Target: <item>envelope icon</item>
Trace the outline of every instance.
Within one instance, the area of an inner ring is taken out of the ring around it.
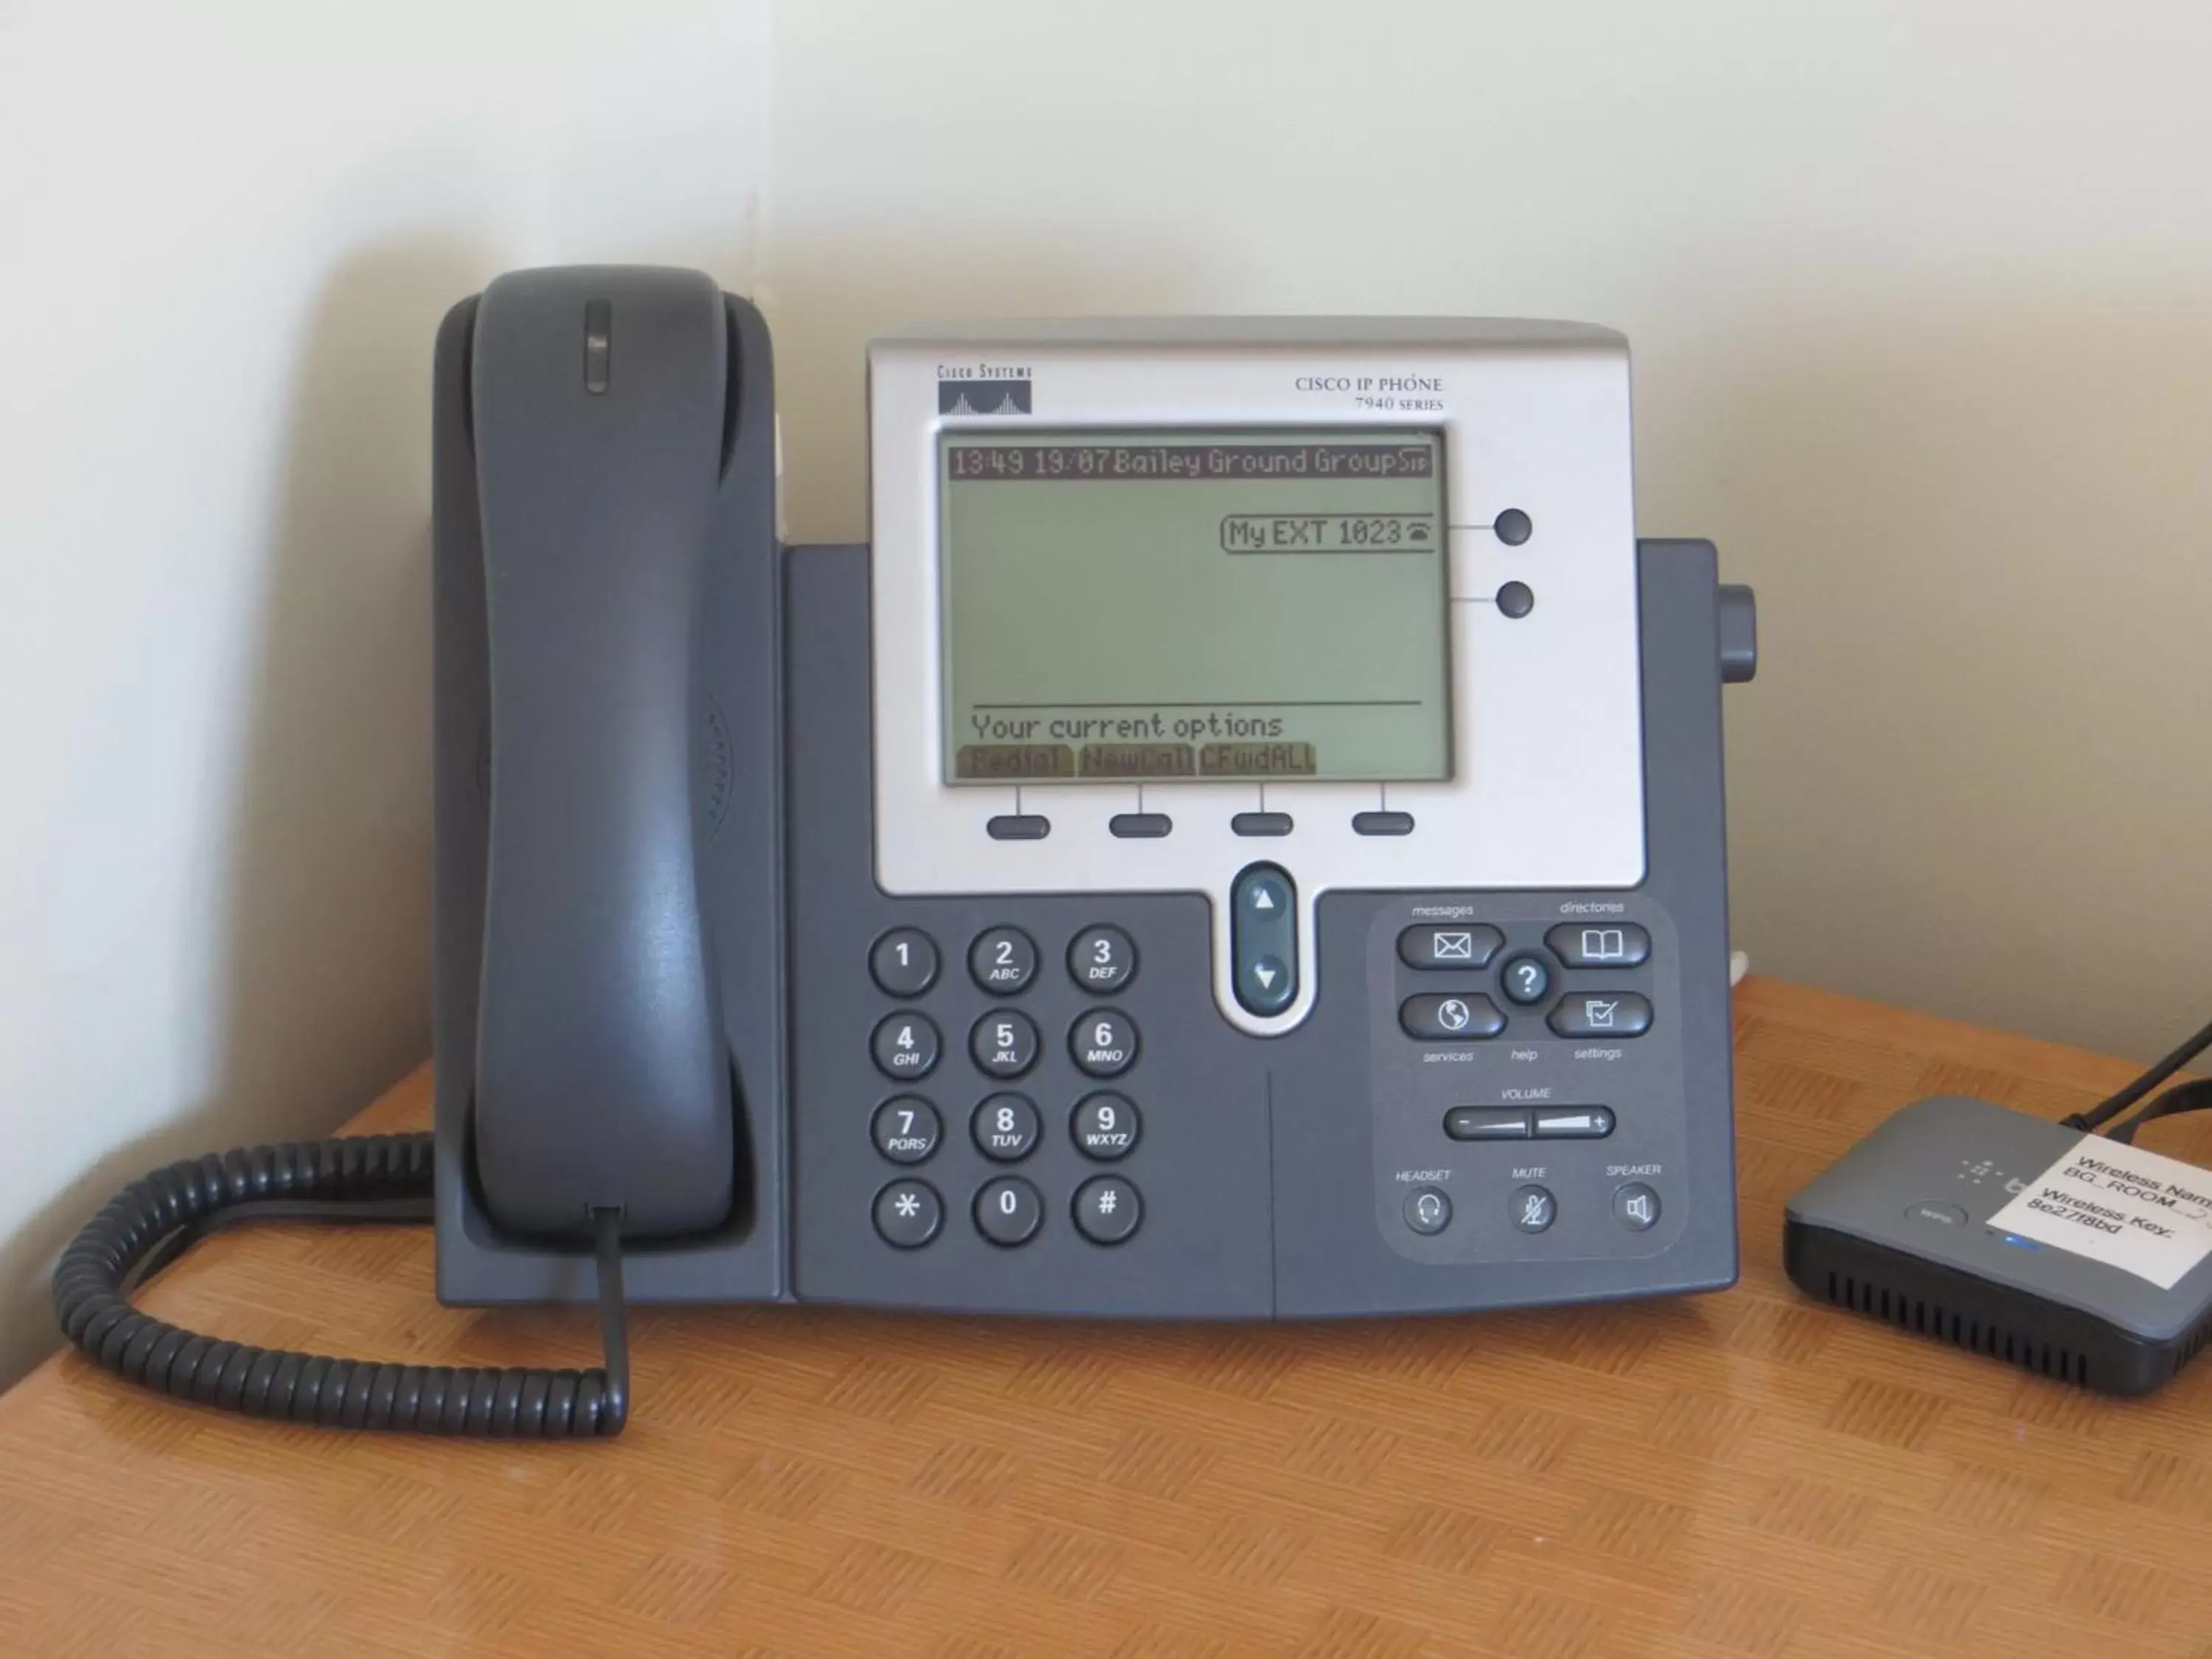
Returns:
[[[1472,933],[1437,931],[1433,933],[1433,957],[1437,960],[1472,960],[1474,954]]]

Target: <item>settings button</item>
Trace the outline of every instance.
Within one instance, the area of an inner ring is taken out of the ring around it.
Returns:
[[[1400,1009],[1400,1023],[1407,1035],[1421,1041],[1467,1041],[1494,1038],[1506,1030],[1505,1015],[1485,995],[1469,993],[1416,995],[1407,999]]]

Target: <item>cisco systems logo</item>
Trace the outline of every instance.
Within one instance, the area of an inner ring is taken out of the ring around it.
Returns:
[[[942,415],[1029,415],[1031,411],[1031,380],[1026,376],[995,376],[939,380],[939,412]]]

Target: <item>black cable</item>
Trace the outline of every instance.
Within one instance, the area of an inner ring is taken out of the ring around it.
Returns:
[[[125,1290],[142,1273],[174,1255],[168,1242],[241,1221],[295,1217],[371,1220],[421,1219],[432,1197],[433,1137],[421,1133],[349,1138],[255,1148],[179,1162],[146,1176],[114,1197],[62,1253],[52,1279],[53,1303],[64,1334],[94,1362],[136,1384],[221,1408],[290,1422],[444,1434],[551,1438],[614,1436],[627,1422],[629,1382],[617,1210],[592,1212],[605,1367],[582,1370],[448,1368],[345,1359],[239,1344],[186,1331],[137,1310]]]
[[[2166,1091],[2130,1119],[2106,1131],[2109,1139],[2131,1146],[2137,1132],[2149,1123],[2167,1116],[2212,1109],[2212,1079],[2199,1079],[2182,1084]]]
[[[2209,1024],[2128,1085],[2086,1112],[2071,1115],[2060,1121],[2062,1127],[2087,1132],[2094,1132],[2142,1099],[2212,1044],[2212,1024]]]

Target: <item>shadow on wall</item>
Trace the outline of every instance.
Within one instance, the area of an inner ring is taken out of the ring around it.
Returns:
[[[771,328],[776,358],[776,399],[783,431],[787,534],[796,543],[863,539],[868,523],[866,345],[873,334],[902,324],[990,318],[1170,313],[1205,308],[1194,295],[1195,264],[1162,263],[1157,246],[1139,256],[1118,240],[1088,248],[1073,245],[1042,257],[1032,239],[979,232],[953,235],[915,233],[913,243],[798,240],[777,245],[763,289],[755,295]]]
[[[224,835],[225,862],[198,897],[199,925],[173,971],[185,982],[182,1002],[220,1010],[220,1054],[208,1099],[150,1134],[112,1152],[6,1242],[0,1267],[9,1301],[0,1307],[0,1383],[10,1380],[58,1343],[46,1283],[55,1254],[114,1189],[160,1164],[233,1146],[323,1134],[428,1054],[430,848],[428,520],[430,362],[435,325],[448,305],[479,287],[488,261],[479,249],[429,242],[369,250],[339,264],[313,311],[281,443],[286,447],[264,549],[258,655]],[[195,981],[222,976],[204,999]]]

